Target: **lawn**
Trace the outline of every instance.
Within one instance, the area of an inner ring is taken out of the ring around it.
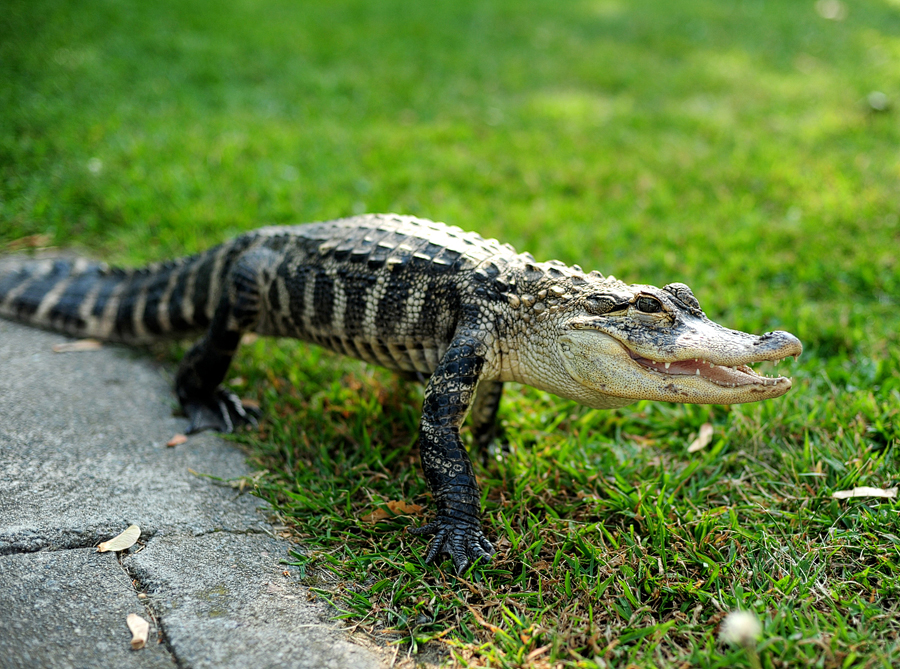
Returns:
[[[643,402],[615,411],[595,411],[528,388],[510,388],[500,410],[510,450],[476,457],[488,534],[499,546],[494,563],[457,578],[450,563],[423,565],[425,542],[403,531],[425,520],[430,497],[417,465],[416,432],[422,389],[381,371],[296,342],[259,340],[243,348],[229,383],[265,408],[260,430],[237,435],[261,473],[254,478],[258,493],[276,505],[286,534],[304,542],[295,555],[304,581],[356,629],[399,647],[399,659],[423,650],[462,666],[525,667],[799,667],[890,667],[900,665],[900,502],[880,498],[833,499],[833,492],[860,486],[891,488],[900,477],[900,1],[739,1],[492,0],[416,3],[397,0],[239,0],[226,4],[189,0],[147,3],[8,0],[0,17],[0,246],[23,237],[128,265],[190,253],[262,224],[302,222],[389,210],[445,221],[532,252],[638,283],[688,282],[710,318],[746,331],[789,330],[804,342],[805,354],[788,368],[796,383],[788,396],[761,404],[708,407]],[[754,611],[764,627],[755,651],[719,644],[716,632],[727,611]],[[378,519],[392,500],[427,506],[423,513]],[[697,452],[687,452],[705,422],[713,426],[712,442]]]

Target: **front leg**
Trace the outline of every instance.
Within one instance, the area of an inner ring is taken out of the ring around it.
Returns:
[[[482,381],[479,385],[470,414],[472,434],[475,442],[483,457],[487,456],[490,445],[496,440],[505,446],[504,450],[508,450],[502,427],[496,421],[503,390],[503,383],[499,381]]]
[[[487,563],[495,549],[481,530],[480,495],[471,462],[460,438],[459,430],[472,403],[485,360],[483,346],[471,335],[457,335],[426,386],[419,440],[423,470],[437,506],[437,518],[423,527],[411,530],[412,534],[434,535],[425,559],[429,564],[441,553],[450,553],[457,573],[462,573],[471,562],[480,559]]]

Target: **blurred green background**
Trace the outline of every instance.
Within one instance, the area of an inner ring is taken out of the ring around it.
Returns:
[[[535,480],[561,462],[582,460],[615,483],[571,471],[553,485],[574,518],[590,502],[618,542],[659,536],[658,553],[635,549],[629,579],[572,595],[568,576],[559,602],[605,602],[613,630],[661,624],[633,634],[606,657],[653,667],[672,659],[715,666],[748,666],[742,654],[715,655],[712,640],[718,613],[709,600],[756,608],[782,644],[764,666],[889,666],[898,659],[897,608],[900,561],[896,505],[841,507],[829,497],[835,488],[896,483],[900,383],[900,0],[646,0],[459,0],[422,3],[402,0],[81,2],[6,0],[0,15],[0,244],[76,247],[93,256],[127,265],[184,255],[258,226],[390,211],[445,221],[532,252],[639,283],[687,282],[713,320],[751,332],[786,328],[805,343],[793,393],[783,400],[728,410],[641,404],[619,412],[585,412],[533,391],[512,395],[502,414],[513,440],[551,444],[506,463],[511,480]],[[414,440],[415,412],[387,379],[298,345],[257,343],[239,358],[237,371],[267,404],[268,424],[250,443],[256,461],[277,473],[264,490],[276,503],[294,497],[298,513],[357,537],[365,534],[349,511],[366,509],[353,473],[330,480],[329,459],[355,457],[345,443],[364,444],[356,472],[381,468],[407,488],[382,491],[384,500],[423,494],[422,482],[377,454]],[[541,635],[478,651],[467,645],[493,638],[465,609],[475,602],[462,591],[453,628],[436,623],[418,638],[462,639],[459,646],[496,666],[521,666]],[[658,557],[672,565],[723,560],[713,576],[684,571],[684,584],[651,601],[664,622],[643,621],[628,582],[654,577]],[[596,604],[561,623],[550,608],[540,624],[556,626],[553,658],[590,657]],[[712,419],[722,440],[706,461],[684,451],[699,424]],[[788,546],[802,555],[828,544],[821,570],[812,578],[775,549]],[[520,516],[496,517],[492,537],[533,531]],[[515,496],[485,500],[494,509],[541,507],[517,486]],[[406,572],[385,570],[369,605],[418,568],[407,562]],[[381,610],[389,626],[420,614],[394,598]],[[731,554],[713,540],[698,559],[689,547],[716,535],[740,538]],[[597,547],[590,568],[569,563],[576,589],[607,551]],[[654,496],[671,476],[685,476],[668,499]],[[296,500],[325,485],[314,512]],[[764,580],[774,565],[790,572],[781,586]],[[670,645],[665,652],[643,646],[650,632]],[[744,480],[743,506],[731,497],[733,478]],[[353,569],[369,584],[369,568],[348,560]],[[414,581],[422,587],[434,572],[422,567]],[[327,434],[327,425],[343,421],[350,427]],[[295,445],[305,440],[322,462]],[[509,628],[509,619],[495,616],[491,624]],[[479,477],[504,477],[481,467]],[[849,538],[835,549],[838,529]]]

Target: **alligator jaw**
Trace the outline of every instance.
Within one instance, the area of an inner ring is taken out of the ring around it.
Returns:
[[[660,362],[642,357],[624,346],[632,360],[645,369],[663,376],[677,377],[682,376],[698,376],[716,385],[727,388],[734,388],[746,386],[783,387],[784,393],[792,387],[791,379],[783,376],[771,377],[759,374],[746,364],[734,365],[719,365],[704,359],[696,358],[672,362]],[[799,354],[791,354],[773,361],[777,364],[788,357],[798,358]]]
[[[675,333],[649,329],[619,327],[615,334],[602,332],[577,322],[559,339],[561,360],[570,376],[582,390],[571,392],[572,398],[594,408],[622,406],[621,400],[647,400],[702,404],[737,404],[775,398],[787,393],[793,385],[786,377],[767,377],[755,372],[749,365],[764,361],[776,361],[800,355],[803,347],[797,338],[786,332],[773,332],[760,336],[729,330],[704,319],[689,326],[682,324],[681,331]],[[561,395],[559,390],[547,388]]]

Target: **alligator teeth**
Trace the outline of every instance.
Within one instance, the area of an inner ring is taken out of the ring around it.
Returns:
[[[701,374],[699,367],[696,371],[696,375],[701,375]]]
[[[671,364],[670,362],[666,362],[665,365],[665,369],[669,369]]]
[[[710,362],[709,364],[710,368],[715,368],[716,365],[714,363]]]

